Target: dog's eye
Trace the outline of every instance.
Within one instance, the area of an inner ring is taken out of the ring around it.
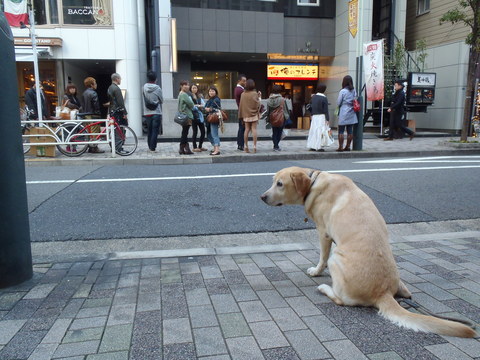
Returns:
[[[283,185],[284,184],[280,181],[277,181],[276,185],[278,186],[276,187],[282,187]]]

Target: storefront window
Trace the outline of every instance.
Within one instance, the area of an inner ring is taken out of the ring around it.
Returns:
[[[209,86],[213,85],[217,87],[219,93],[219,97],[225,99],[229,99],[233,98],[233,89],[236,83],[237,72],[228,72],[200,71],[198,72],[191,72],[191,84],[197,84],[199,91],[204,97],[204,98],[208,98],[208,90]]]

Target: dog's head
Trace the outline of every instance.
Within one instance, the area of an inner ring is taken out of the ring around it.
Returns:
[[[307,169],[296,167],[289,167],[281,170],[275,174],[272,186],[260,198],[267,204],[271,206],[292,205],[300,205],[304,204],[304,200],[310,189],[313,180],[308,176],[312,171],[311,169]]]

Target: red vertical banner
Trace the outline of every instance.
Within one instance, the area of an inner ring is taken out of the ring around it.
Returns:
[[[367,99],[369,101],[374,101],[384,99],[384,72],[383,49],[383,39],[380,40],[363,44],[363,65],[364,69]]]

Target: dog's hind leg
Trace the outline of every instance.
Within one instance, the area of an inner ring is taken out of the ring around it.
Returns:
[[[411,298],[411,293],[406,286],[400,279],[399,281],[399,285],[396,295],[395,293],[395,297],[397,297],[409,299]]]
[[[332,239],[328,234],[324,234],[322,238],[320,240],[320,259],[318,265],[315,267],[311,267],[307,269],[307,273],[311,276],[319,276],[327,266],[327,262],[330,255],[331,248],[332,244]]]
[[[340,297],[336,295],[333,289],[333,288],[326,284],[323,284],[317,287],[318,290],[329,298],[335,303],[338,305],[344,305],[344,303]]]

